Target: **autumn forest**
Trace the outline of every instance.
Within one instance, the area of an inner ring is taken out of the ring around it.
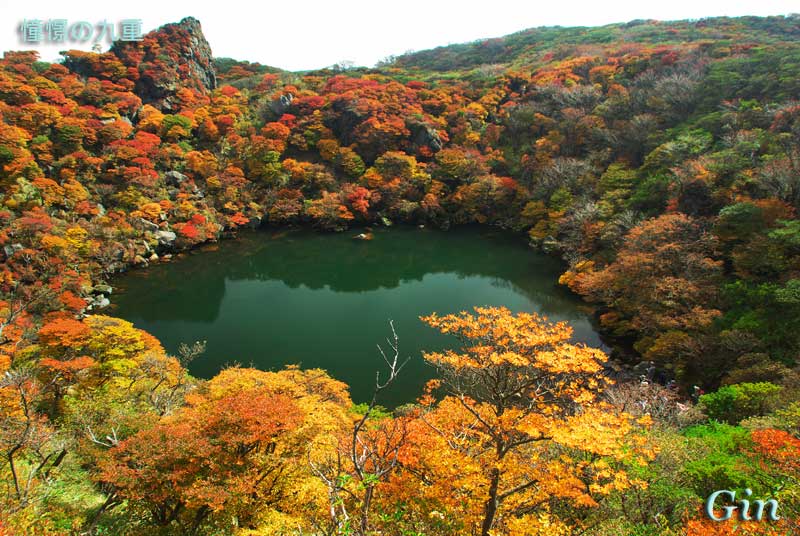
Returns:
[[[199,22],[191,16],[148,33],[141,42],[117,41],[107,52],[64,51],[60,62],[43,62],[34,51],[4,52],[0,69],[0,536],[105,535],[426,535],[787,535],[800,533],[800,36],[800,17],[796,16],[643,21],[588,28],[542,27],[502,37],[389,57],[370,69],[343,64],[301,73],[213,55]],[[501,229],[562,263],[557,284],[584,301],[609,351],[575,342],[572,326],[539,313],[486,305],[456,313],[425,311],[418,322],[451,338],[452,348],[421,352],[434,377],[414,402],[390,408],[382,397],[406,371],[403,332],[386,323],[386,337],[364,367],[377,373],[371,398],[353,401],[350,388],[326,370],[287,365],[279,371],[229,365],[207,380],[189,374],[189,363],[203,359],[204,341],[185,341],[176,353],[108,308],[120,273],[152,270],[184,252],[260,229],[312,229],[322,234],[391,225],[447,230],[470,224]],[[778,504],[778,519],[739,515],[718,522],[705,513],[706,498],[717,489]]]

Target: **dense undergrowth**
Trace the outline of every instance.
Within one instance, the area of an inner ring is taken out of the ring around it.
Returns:
[[[214,59],[194,18],[161,28],[138,43],[118,44],[107,53],[66,52],[64,64],[42,63],[33,52],[7,52],[0,64],[0,242],[3,246],[0,313],[2,497],[0,533],[16,534],[729,534],[737,524],[702,520],[701,501],[715,489],[752,489],[755,497],[780,499],[783,522],[738,524],[751,533],[789,534],[797,520],[798,384],[796,365],[800,336],[800,36],[797,16],[666,23],[647,21],[590,29],[549,28],[392,58],[374,69],[330,69],[297,74],[230,59]],[[307,225],[329,230],[395,221],[444,227],[479,221],[529,235],[532,245],[561,255],[568,266],[560,281],[596,305],[601,326],[674,383],[668,388],[645,381],[606,386],[599,373],[607,356],[569,343],[569,327],[497,309],[479,309],[472,315],[423,319],[433,327],[462,336],[464,347],[453,354],[425,354],[441,375],[419,404],[388,414],[375,407],[353,407],[345,386],[320,371],[227,369],[208,382],[195,380],[185,370],[203,345],[185,346],[177,357],[168,356],[155,339],[117,318],[85,314],[102,306],[111,275],[253,225]]]

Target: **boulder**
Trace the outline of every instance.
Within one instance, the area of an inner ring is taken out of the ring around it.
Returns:
[[[13,243],[15,244],[8,245],[3,247],[4,252],[6,257],[10,257],[15,253],[23,249],[22,245],[18,243]]]
[[[164,174],[164,177],[168,185],[177,186],[188,179],[187,176],[177,171],[169,171]]]
[[[157,224],[143,218],[140,218],[140,221],[145,231],[156,232],[159,230],[159,226]]]
[[[110,305],[110,300],[105,296],[100,296],[96,297],[90,306],[93,309],[102,309]]]
[[[110,285],[104,284],[98,284],[93,287],[93,293],[98,294],[109,295],[111,294],[113,289]]]
[[[160,230],[155,233],[155,238],[157,239],[160,246],[171,247],[174,243],[177,238],[176,233],[171,231]]]
[[[294,97],[291,93],[286,93],[288,94],[283,94],[278,98],[270,102],[269,105],[270,109],[278,116],[283,115],[288,110],[291,105],[293,101]]]
[[[541,243],[541,250],[546,253],[550,253],[557,252],[559,248],[559,242],[553,237],[547,236]]]
[[[431,151],[436,152],[441,151],[443,144],[437,130],[431,126],[423,123],[414,123],[410,125],[411,134],[414,142],[417,146],[422,147],[427,146]]]

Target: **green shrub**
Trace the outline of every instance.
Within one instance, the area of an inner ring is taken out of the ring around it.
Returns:
[[[709,424],[690,427],[685,430],[684,434],[689,440],[688,449],[692,458],[685,463],[681,471],[689,484],[700,497],[705,497],[714,490],[723,489],[739,490],[748,487],[755,488],[749,461],[744,453],[750,442],[750,432],[744,428],[727,424],[713,422]]]
[[[742,383],[722,387],[716,392],[700,396],[699,400],[701,407],[711,419],[732,424],[737,424],[742,420],[749,417],[764,415],[771,411],[776,407],[782,387],[768,382],[759,382],[757,383]]]

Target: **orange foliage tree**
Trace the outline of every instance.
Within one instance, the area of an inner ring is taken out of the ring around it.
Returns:
[[[601,316],[601,322],[619,335],[634,333],[641,334],[636,348],[648,358],[673,362],[676,374],[683,379],[698,374],[695,370],[696,360],[703,355],[702,340],[693,334],[709,328],[713,320],[721,314],[718,308],[718,284],[722,275],[722,262],[716,259],[716,242],[713,236],[704,230],[702,223],[684,214],[667,214],[641,223],[629,232],[614,261],[602,269],[595,271],[591,269],[591,263],[563,275],[561,281],[592,301],[604,303],[614,311]]]
[[[447,394],[439,404],[430,404],[420,419],[409,424],[413,440],[400,459],[411,470],[397,478],[421,478],[421,500],[438,509],[436,515],[462,530],[480,534],[557,533],[566,524],[548,516],[549,507],[562,500],[578,508],[596,506],[604,495],[638,484],[621,469],[621,462],[649,455],[641,445],[640,425],[629,415],[615,411],[599,399],[605,382],[602,371],[606,356],[602,351],[571,342],[572,329],[565,323],[551,323],[534,313],[512,314],[507,308],[475,307],[475,314],[429,315],[422,321],[446,334],[454,335],[461,343],[459,350],[425,353],[424,358],[438,369],[441,379],[433,381]]]

